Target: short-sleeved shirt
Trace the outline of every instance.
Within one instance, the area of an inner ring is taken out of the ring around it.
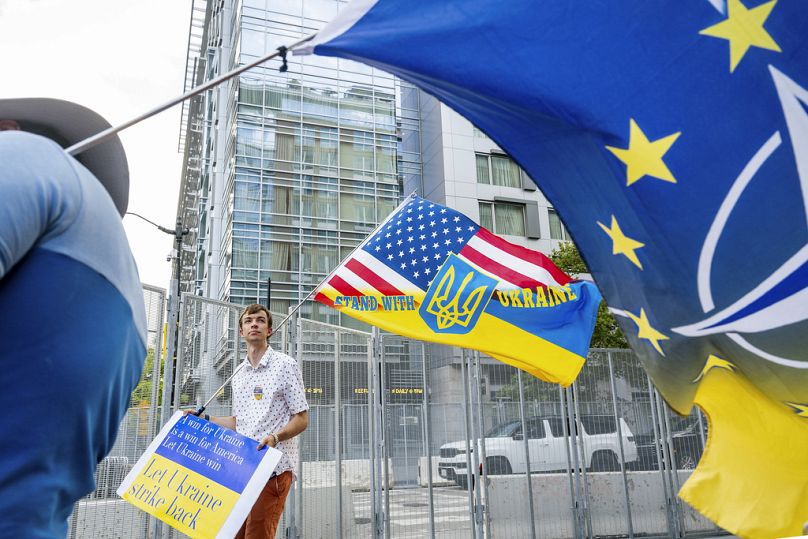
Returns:
[[[308,410],[301,370],[297,362],[288,355],[275,351],[269,346],[257,367],[253,368],[248,359],[244,360],[246,364],[237,374],[233,381],[233,413],[236,418],[236,431],[257,441],[271,433],[276,433],[288,423],[292,415]],[[290,470],[295,473],[298,460],[298,436],[279,443],[276,448],[284,453],[275,470],[275,475]]]
[[[0,429],[0,537],[65,538],[68,520],[75,502],[94,488],[95,464],[111,451],[120,423],[129,406],[130,395],[138,381],[146,353],[146,321],[142,290],[118,211],[101,183],[82,165],[49,139],[28,133],[3,131],[0,135],[0,339]]]

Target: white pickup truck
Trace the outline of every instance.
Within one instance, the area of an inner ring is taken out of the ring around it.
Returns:
[[[566,443],[564,432],[564,418],[557,416],[527,418],[526,422],[531,472],[555,471],[566,470],[568,466]],[[620,442],[615,417],[607,415],[583,415],[580,419],[582,430],[583,453],[587,469],[594,471],[619,471]],[[521,421],[515,420],[498,425],[485,435],[485,445],[487,475],[523,473],[527,470]],[[445,479],[453,480],[463,488],[467,485],[466,443],[461,441],[444,444],[441,448],[438,467],[440,476]],[[637,460],[637,450],[633,434],[622,416],[619,420],[623,441],[623,452],[626,464]],[[474,443],[469,443],[470,448],[474,450]]]

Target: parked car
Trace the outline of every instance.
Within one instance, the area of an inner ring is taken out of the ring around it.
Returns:
[[[566,439],[564,434],[565,418],[557,416],[527,418],[526,423],[531,472],[544,472],[566,470],[568,465]],[[485,467],[488,475],[523,473],[528,469],[524,449],[524,439],[521,420],[514,420],[496,426],[485,435]],[[587,415],[581,417],[583,447],[586,467],[594,471],[619,471],[620,444],[615,417],[606,415]],[[467,476],[466,443],[462,440],[441,445],[438,469],[440,476],[445,479],[452,480],[462,487],[467,487]],[[636,461],[637,455],[633,434],[623,418],[619,418],[623,441],[623,450],[626,462]],[[476,446],[471,442],[472,451],[481,449],[481,445]]]
[[[673,460],[677,469],[689,470],[695,468],[703,452],[703,444],[702,439],[707,440],[707,427],[706,422],[699,423],[698,418],[694,416],[680,417],[676,416],[670,421],[673,452]],[[661,443],[653,433],[635,436],[635,441],[637,446],[638,458],[636,468],[643,470],[654,470],[658,469],[657,447],[663,456],[667,450],[666,444]]]

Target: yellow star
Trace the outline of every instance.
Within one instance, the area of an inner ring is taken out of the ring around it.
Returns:
[[[699,375],[693,382],[697,382],[701,379],[713,368],[720,368],[725,369],[730,371],[734,371],[736,367],[732,363],[728,361],[711,354],[708,357],[704,367]]]
[[[780,48],[763,26],[778,0],[772,0],[753,9],[748,9],[738,0],[728,0],[728,16],[726,20],[702,30],[700,34],[729,40],[730,49],[730,72],[733,72],[751,46],[781,52]]]
[[[668,340],[669,338],[652,327],[649,322],[644,309],[641,309],[639,317],[630,312],[626,311],[626,314],[638,325],[638,338],[649,340],[654,347],[661,355],[665,355],[660,346],[658,341],[663,340]]]
[[[639,248],[644,247],[645,244],[625,236],[617,223],[616,218],[612,215],[610,228],[599,222],[596,222],[612,240],[613,244],[612,251],[614,255],[621,254],[625,255],[631,262],[641,269],[643,269],[638,257],[634,251]]]
[[[676,184],[676,180],[664,162],[663,157],[682,132],[675,133],[652,142],[649,140],[634,120],[630,118],[630,134],[629,147],[625,149],[609,146],[605,147],[627,166],[627,186],[631,185],[646,175]]]
[[[808,405],[797,404],[797,403],[786,402],[786,404],[790,406],[795,409],[797,415],[800,417],[808,418]]]

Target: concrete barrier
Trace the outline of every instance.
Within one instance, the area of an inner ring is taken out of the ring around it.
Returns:
[[[347,487],[352,491],[366,491],[370,489],[370,461],[364,459],[342,460],[342,487]],[[308,461],[303,463],[303,481],[304,487],[331,486],[336,484],[335,461]],[[392,463],[388,459],[388,488],[393,488],[395,484]]]
[[[574,522],[571,505],[569,478],[566,474],[535,474],[531,476],[536,527],[543,539],[566,538],[574,536]],[[526,480],[524,475],[508,475],[504,476],[490,476],[488,489],[492,536],[497,539],[530,534],[529,512]],[[593,533],[598,536],[625,535],[628,531],[622,474],[618,472],[588,473],[589,510],[592,522]],[[660,473],[656,471],[630,472],[627,477],[634,533],[663,535],[668,533],[665,499]],[[684,526],[689,531],[714,531],[716,526],[681,501],[684,508]],[[680,483],[684,482],[691,472],[680,471]]]
[[[69,536],[77,539],[128,539],[145,536],[149,518],[147,514],[120,498],[111,498],[102,500],[82,500],[78,505],[70,522],[74,530]],[[303,536],[309,539],[331,539],[337,536],[337,486],[318,486],[316,487],[304,487],[303,496]],[[343,537],[355,537],[357,533],[353,503],[350,490],[343,486],[342,493],[343,504],[342,523]],[[283,526],[279,526],[277,538],[284,538]]]
[[[438,463],[440,458],[436,456],[431,457],[432,471],[432,482],[433,486],[450,486],[456,483],[453,481],[440,477],[438,470]],[[427,466],[428,457],[420,457],[418,467],[418,484],[422,487],[428,487]]]

